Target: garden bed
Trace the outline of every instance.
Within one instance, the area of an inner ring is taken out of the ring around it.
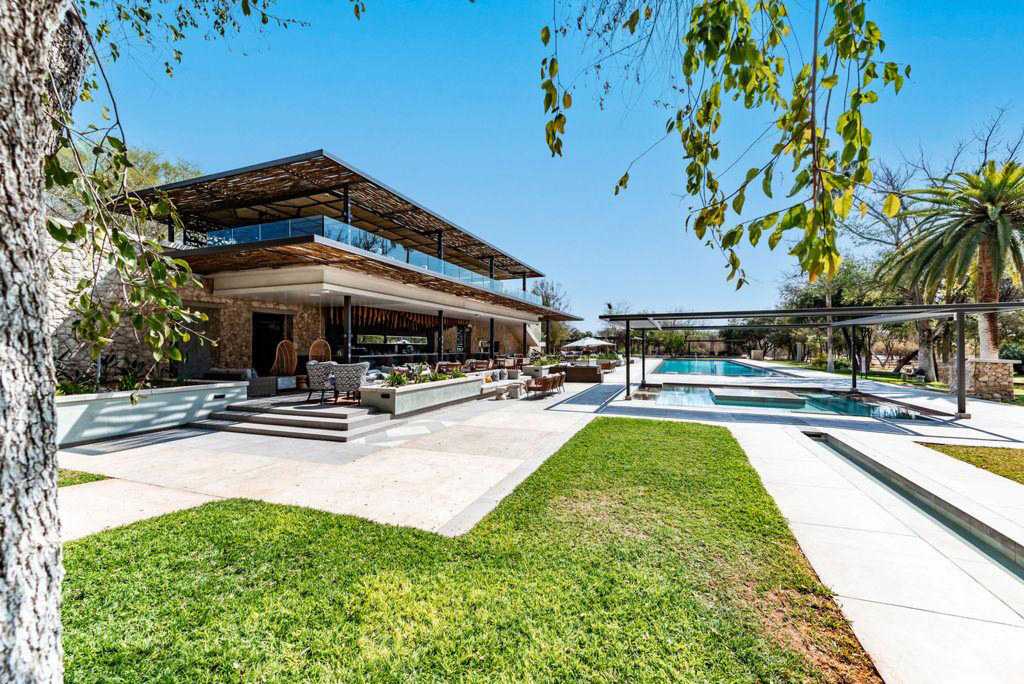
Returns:
[[[405,415],[472,399],[479,398],[483,381],[481,377],[470,376],[429,382],[423,382],[398,386],[364,387],[360,388],[360,405],[394,415]]]
[[[59,396],[55,398],[57,425],[57,445],[63,447],[129,434],[179,426],[206,418],[211,412],[223,410],[229,403],[246,400],[247,382],[222,382],[162,388]]]

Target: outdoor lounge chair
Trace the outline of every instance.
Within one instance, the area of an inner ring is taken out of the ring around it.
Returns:
[[[334,362],[319,362],[311,361],[307,365],[309,392],[307,400],[311,399],[313,393],[317,391],[321,393],[320,402],[323,403],[327,392],[332,392],[335,402],[341,394],[352,395],[361,387],[369,368],[369,363],[341,364]]]

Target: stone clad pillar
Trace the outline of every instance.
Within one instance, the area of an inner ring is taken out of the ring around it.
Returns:
[[[988,400],[1006,402],[1013,402],[1014,398],[1013,381],[1013,371],[1014,361],[1007,359],[989,359],[967,358],[965,375],[966,379],[966,391],[969,396]],[[949,363],[944,374],[948,377],[951,394],[956,392],[957,378],[957,369],[955,363]]]

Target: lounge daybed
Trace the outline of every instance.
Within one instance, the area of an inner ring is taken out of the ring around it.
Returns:
[[[560,365],[553,368],[551,372],[557,372],[565,374],[565,381],[576,383],[603,383],[603,377],[606,371],[601,366],[595,365]]]

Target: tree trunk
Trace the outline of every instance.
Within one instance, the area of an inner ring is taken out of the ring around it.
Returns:
[[[999,301],[999,291],[994,269],[994,259],[999,257],[995,252],[992,244],[993,239],[986,237],[980,242],[977,259],[977,302],[982,303],[994,303]],[[998,314],[993,312],[980,315],[978,319],[979,347],[979,356],[983,359],[996,359],[999,355],[998,322]]]
[[[61,100],[70,106],[75,98],[85,62],[80,21],[72,25],[56,53],[59,26],[67,19],[65,0],[0,0],[0,322],[0,466],[0,562],[3,568],[0,583],[0,682],[61,682],[63,677],[60,618],[60,587],[63,574],[57,504],[53,361],[46,323],[47,258],[44,249],[43,161],[54,148],[56,134],[49,115],[54,93],[47,93],[51,83],[62,89]],[[52,61],[67,62],[70,57],[77,72],[51,74]],[[77,38],[77,52],[66,54]]]
[[[826,340],[827,368],[828,373],[833,373],[835,369],[834,352],[833,329],[830,324],[826,332],[827,336]],[[826,307],[831,308],[832,304],[831,283],[829,283],[825,293]],[[833,317],[827,316],[827,323],[831,324]]]
[[[936,379],[936,370],[933,358],[934,335],[931,325],[928,321],[923,320],[916,322],[917,339],[918,343],[917,360],[918,367],[924,371],[926,380],[933,383]]]

